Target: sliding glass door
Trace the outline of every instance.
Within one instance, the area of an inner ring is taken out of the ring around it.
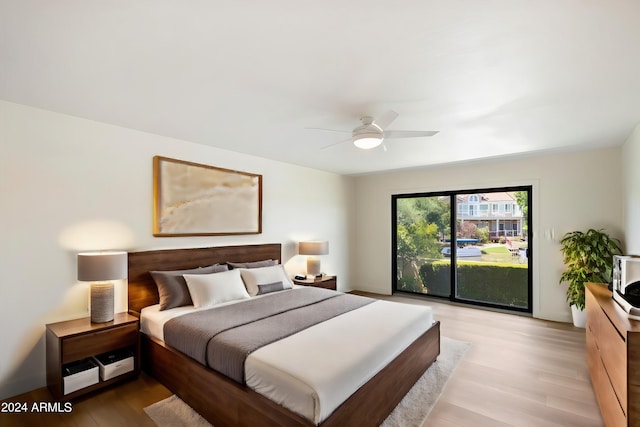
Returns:
[[[450,198],[445,196],[427,196],[418,195],[414,197],[396,198],[396,246],[396,290],[446,297],[450,297],[450,289],[451,275],[450,271],[451,259],[444,256],[442,242],[450,239],[451,231],[451,211]],[[424,280],[425,266],[435,270],[429,272],[429,281]]]
[[[393,221],[393,236],[394,290],[447,298],[454,301],[504,308],[519,311],[531,312],[531,254],[529,228],[530,218],[531,186],[451,192],[394,195],[392,199]]]

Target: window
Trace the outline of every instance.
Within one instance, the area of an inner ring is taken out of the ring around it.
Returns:
[[[527,226],[531,216],[531,187],[527,186],[451,192],[442,192],[392,195],[392,240],[393,286],[394,292],[405,292],[447,299],[462,303],[495,307],[515,311],[532,312],[531,276],[530,237]],[[501,207],[505,212],[514,212],[506,219],[502,216],[476,215],[488,213],[490,206],[494,213]],[[478,199],[477,193],[483,193],[483,201],[492,200],[491,203],[466,203]]]

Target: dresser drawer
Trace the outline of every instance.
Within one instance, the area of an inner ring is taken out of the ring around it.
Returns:
[[[601,411],[602,416],[605,422],[606,426],[626,426],[627,422],[626,415],[622,408],[605,369],[596,346],[595,338],[589,329],[587,330],[586,337],[587,357],[592,383]]]
[[[67,363],[94,355],[107,352],[114,349],[138,345],[138,327],[136,322],[131,324],[84,334],[63,339],[62,344],[62,364]]]
[[[627,347],[626,343],[599,305],[589,305],[587,332],[593,336],[598,352],[599,357],[605,369],[611,384],[625,412],[627,411],[626,405],[627,399]]]
[[[604,366],[607,372],[613,387],[620,401],[623,402],[623,408],[626,413],[627,391],[627,347],[625,342],[619,335],[611,323],[605,327],[604,321],[598,325],[603,327],[599,334],[599,345],[601,349],[606,349],[606,351],[600,351],[601,358]]]

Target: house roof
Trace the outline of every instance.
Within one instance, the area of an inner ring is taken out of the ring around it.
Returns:
[[[513,192],[492,192],[488,193],[466,194],[461,194],[457,195],[458,202],[469,202],[470,196],[478,196],[478,203],[483,203],[512,202],[516,202],[515,196]]]
[[[514,196],[513,192],[495,192],[491,193],[482,193],[483,201],[491,202],[509,202],[507,201],[515,202],[516,200],[515,196]]]

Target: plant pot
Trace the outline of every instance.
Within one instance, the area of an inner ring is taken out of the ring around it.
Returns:
[[[578,309],[576,305],[571,305],[571,307],[573,322],[574,326],[581,328],[585,328],[586,326],[586,311],[583,309]]]

